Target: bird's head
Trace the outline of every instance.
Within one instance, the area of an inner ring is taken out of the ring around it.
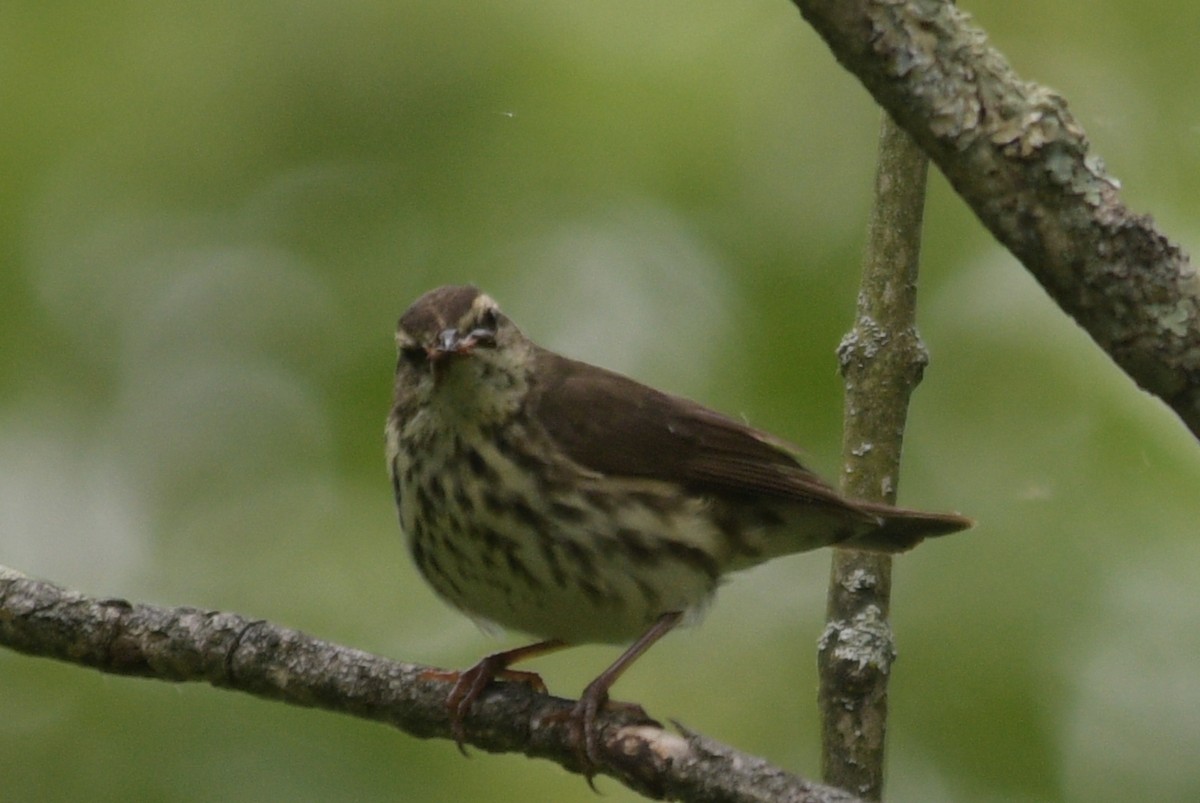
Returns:
[[[407,401],[416,405],[432,405],[446,413],[487,418],[510,411],[518,404],[526,389],[532,345],[489,296],[470,285],[440,287],[423,294],[400,317],[396,334],[398,356],[396,376],[397,402]]]

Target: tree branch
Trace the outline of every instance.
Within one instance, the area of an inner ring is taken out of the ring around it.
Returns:
[[[933,160],[987,228],[1025,265],[1063,310],[1072,316],[1132,379],[1170,405],[1195,435],[1200,436],[1200,281],[1187,256],[1156,229],[1150,218],[1132,213],[1119,201],[1117,181],[1109,177],[1063,98],[1047,88],[1021,80],[965,13],[946,0],[793,0],[834,53]]]
[[[397,662],[307,636],[301,632],[231,613],[182,608],[167,609],[115,599],[97,599],[0,567],[0,645],[31,655],[52,658],[110,673],[177,682],[202,682],[300,706],[313,707],[385,723],[419,738],[452,738],[446,705],[449,682],[426,666]],[[682,737],[632,718],[630,713],[616,709],[600,713],[602,771],[648,797],[659,799],[739,803],[786,801],[794,803],[854,803],[857,799],[843,791],[807,781],[679,726]],[[495,684],[482,696],[466,722],[468,743],[489,752],[513,752],[554,761],[570,771],[580,772],[579,758],[570,743],[568,714],[573,702],[538,693],[520,683]]]
[[[928,357],[915,327],[916,291],[928,159],[885,112],[882,119],[874,195],[855,322],[837,351],[845,383],[842,491],[853,498],[890,503],[895,501],[903,437],[910,395],[920,381]],[[892,560],[889,555],[837,549],[833,556],[828,594],[827,623],[818,654],[820,678],[819,702],[822,716],[822,761],[824,781],[874,800],[882,799],[888,682],[896,648],[889,620]]]

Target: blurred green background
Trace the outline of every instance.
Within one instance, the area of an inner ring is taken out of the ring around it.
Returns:
[[[712,404],[805,445],[816,469],[836,474],[842,400],[833,351],[852,318],[880,114],[785,0],[428,2],[5,2],[0,8],[0,339],[0,563],[95,594],[238,611],[396,658],[460,667],[522,638],[492,639],[436,600],[409,565],[396,524],[382,458],[395,318],[422,291],[444,282],[478,282],[539,342]],[[894,672],[888,790],[894,801],[1197,800],[1200,796],[1200,457],[1195,440],[1160,403],[1136,390],[994,242],[934,173],[927,212],[920,320],[933,360],[913,403],[900,501],[975,515],[979,528],[898,559],[894,609],[900,656]],[[596,800],[581,780],[549,764],[478,754],[466,761],[445,741],[423,742],[381,726],[214,690],[118,678],[0,651],[0,798],[7,800]],[[1023,76],[1063,91],[1134,208],[1151,212],[1178,242],[1195,252],[1200,205],[1200,79],[1187,2],[980,0],[966,4]],[[814,654],[822,623],[827,554],[782,559],[729,582],[703,626],[672,635],[621,681],[615,695],[804,774],[818,774]],[[573,696],[617,651],[587,646],[536,663],[555,692]],[[635,797],[602,777],[605,801]]]

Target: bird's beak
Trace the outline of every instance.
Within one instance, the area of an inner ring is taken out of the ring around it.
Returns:
[[[439,333],[433,345],[427,349],[430,361],[437,362],[460,352],[463,345],[456,328],[447,328]]]
[[[458,332],[455,328],[447,328],[440,332],[433,343],[425,348],[436,384],[440,384],[452,358],[461,351],[461,344]]]
[[[439,333],[433,345],[427,348],[427,353],[431,361],[435,363],[456,355],[470,355],[478,343],[494,343],[495,337],[491,331],[479,328],[463,336],[456,328],[447,328]]]

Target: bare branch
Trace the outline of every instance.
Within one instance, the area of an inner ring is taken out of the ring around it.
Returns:
[[[885,112],[882,119],[874,195],[855,322],[837,351],[845,382],[842,491],[850,497],[894,504],[909,399],[921,378],[928,357],[916,329],[916,290],[928,159]],[[826,625],[819,652],[823,780],[876,801],[882,798],[889,675],[896,648],[889,620],[892,558],[888,555],[837,549],[832,558]]]
[[[428,667],[398,662],[306,636],[301,632],[231,613],[184,608],[167,609],[115,599],[97,599],[0,567],[0,645],[31,655],[52,658],[114,674],[137,676],[175,682],[202,682],[300,706],[313,707],[386,723],[418,738],[452,738],[445,704],[449,684]],[[682,736],[631,718],[630,713],[617,709],[601,713],[603,773],[654,799],[741,803],[790,800],[795,803],[852,803],[857,799],[842,791],[810,782],[680,727]],[[488,752],[513,752],[551,760],[574,772],[581,770],[568,734],[571,701],[536,693],[522,683],[496,684],[483,695],[466,722],[469,743]]]
[[[837,57],[926,152],[993,235],[1019,259],[1051,295],[1138,384],[1170,405],[1194,434],[1200,436],[1200,281],[1187,256],[1159,232],[1148,217],[1135,215],[1120,202],[1115,179],[1110,178],[1061,96],[1042,86],[1022,81],[965,13],[943,0],[794,0]]]

